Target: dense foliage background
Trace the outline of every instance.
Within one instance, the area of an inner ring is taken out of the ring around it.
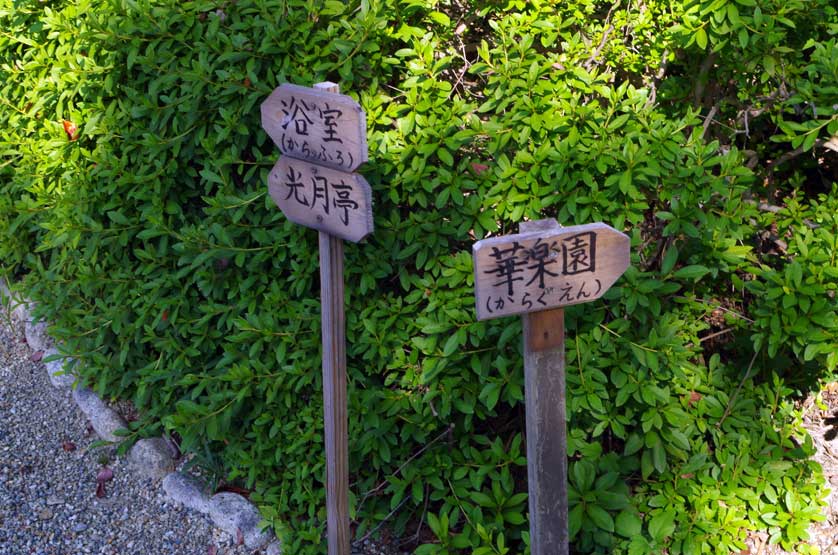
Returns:
[[[83,382],[107,396],[131,399],[143,414],[128,439],[169,430],[219,479],[247,488],[291,553],[323,553],[324,508],[316,233],[289,223],[266,195],[266,179],[279,153],[260,127],[258,106],[279,83],[333,80],[363,105],[369,125],[370,162],[361,169],[374,190],[376,231],[365,243],[347,248],[352,510],[357,538],[370,532],[403,538],[418,553],[527,553],[526,479],[519,319],[475,322],[470,247],[477,238],[515,231],[521,220],[554,217],[566,225],[603,221],[632,236],[632,267],[603,300],[567,310],[571,530],[576,553],[726,553],[739,551],[749,530],[765,530],[786,548],[807,554],[806,528],[818,515],[824,485],[795,402],[838,365],[838,196],[838,11],[833,0],[450,1],[400,0],[59,1],[0,0],[0,269],[33,296]]]

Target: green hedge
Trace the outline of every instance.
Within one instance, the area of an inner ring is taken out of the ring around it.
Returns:
[[[528,551],[522,369],[518,319],[475,322],[470,246],[480,237],[516,231],[521,220],[555,216],[564,225],[603,221],[632,236],[632,267],[602,301],[567,310],[571,533],[576,553],[730,553],[741,550],[748,530],[765,530],[785,548],[808,554],[805,529],[818,517],[824,482],[794,401],[838,365],[836,304],[838,236],[835,153],[823,147],[838,130],[838,16],[831,1],[729,0],[627,3],[484,2],[257,0],[182,2],[0,1],[0,266],[7,277],[20,278],[84,381],[106,396],[132,399],[143,415],[127,439],[171,431],[216,478],[247,487],[291,553],[322,553],[325,522],[317,247],[314,232],[289,223],[266,195],[267,175],[279,152],[261,129],[258,106],[279,83],[333,80],[361,103],[367,115],[370,162],[361,170],[374,189],[375,234],[346,251],[347,323],[353,521],[357,538],[373,531],[404,538],[416,553],[524,554]]]

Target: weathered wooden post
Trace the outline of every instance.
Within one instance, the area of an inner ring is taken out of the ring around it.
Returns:
[[[357,243],[373,231],[371,188],[363,177],[352,171],[368,159],[365,115],[359,104],[349,97],[339,94],[338,84],[323,82],[309,88],[288,84],[279,86],[261,106],[262,126],[280,148],[282,156],[269,174],[269,194],[290,221],[319,230],[321,297],[322,358],[326,462],[328,555],[350,555],[350,535],[348,499],[348,433],[343,260],[343,239]]]
[[[567,480],[567,454],[563,307],[592,301],[602,296],[628,267],[630,242],[627,236],[602,223],[596,223],[562,228],[554,219],[521,223],[519,234],[491,238],[477,242],[473,247],[476,307],[479,320],[521,314],[523,319],[526,422],[531,555],[565,555],[569,554]]]

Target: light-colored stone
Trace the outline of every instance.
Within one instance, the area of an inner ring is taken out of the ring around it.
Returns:
[[[86,415],[97,434],[104,440],[112,442],[118,442],[123,439],[119,436],[115,435],[116,430],[127,428],[127,424],[124,419],[111,409],[90,389],[83,387],[79,387],[73,390],[73,398],[76,403],[84,414]]]
[[[261,531],[259,525],[261,517],[255,506],[242,496],[234,493],[223,492],[215,495],[210,499],[209,510],[209,515],[215,525],[222,530],[234,536],[240,531],[247,547],[253,549],[261,548],[271,540],[271,534]]]
[[[204,485],[196,478],[192,476],[178,472],[171,472],[162,480],[162,487],[168,498],[175,502],[204,514],[209,512],[210,497],[205,491]]]
[[[10,318],[15,320],[15,316],[13,313],[13,301],[11,292],[7,283],[4,278],[0,278],[0,316],[5,320]]]
[[[282,548],[281,544],[279,540],[275,540],[269,544],[266,549],[266,555],[282,555]]]
[[[60,358],[44,362],[51,384],[57,388],[68,388],[73,385],[75,378],[71,373],[67,372],[65,367],[70,365],[68,358]],[[54,348],[50,348],[45,351],[43,355],[43,361],[50,357],[61,354]]]
[[[31,312],[34,308],[34,303],[20,296],[20,294],[12,291],[10,291],[8,301],[8,310],[13,320],[19,323],[27,322],[31,320]]]
[[[174,470],[175,462],[164,439],[157,437],[138,440],[130,450],[129,458],[136,469],[143,475],[154,480],[161,480]]]
[[[48,324],[43,321],[36,322],[34,321],[26,321],[24,330],[27,343],[34,351],[44,351],[52,346],[52,339],[48,336],[47,331]]]

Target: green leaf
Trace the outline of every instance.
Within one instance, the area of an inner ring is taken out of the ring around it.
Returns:
[[[494,214],[490,211],[485,211],[480,213],[478,217],[478,221],[483,229],[490,232],[494,231],[498,228],[496,220]]]
[[[668,467],[665,448],[662,442],[659,440],[651,447],[654,467],[660,474],[666,471]]]
[[[678,250],[674,245],[670,245],[663,257],[661,265],[661,275],[667,275],[671,272],[675,265],[678,259]]]
[[[501,384],[497,382],[489,382],[483,386],[479,398],[486,406],[488,410],[494,409],[499,399],[501,388]]]
[[[741,48],[746,49],[749,41],[749,35],[747,29],[741,28],[738,32],[738,40]]]
[[[819,343],[811,343],[806,346],[803,357],[804,361],[810,361],[814,359],[820,352],[821,346]]]
[[[459,348],[460,344],[460,340],[458,334],[454,333],[447,340],[444,346],[443,351],[443,356],[447,357],[451,355]]]
[[[588,505],[586,509],[586,514],[596,526],[608,532],[614,532],[614,521],[610,514],[604,509],[596,505]]]
[[[671,438],[672,443],[679,449],[684,452],[690,452],[690,445],[689,441],[687,437],[684,433],[677,429],[674,428],[668,431]]]
[[[436,537],[442,539],[444,534],[443,533],[442,527],[438,518],[434,513],[428,511],[427,518],[427,523],[429,527]]]
[[[474,491],[470,493],[470,497],[472,501],[473,501],[482,507],[489,508],[496,507],[496,502],[492,498],[485,494],[481,492]]]
[[[599,502],[605,509],[612,510],[620,510],[625,508],[630,502],[628,498],[625,494],[612,492],[604,492],[602,491],[597,494],[597,498]]]
[[[708,40],[706,30],[702,27],[695,32],[694,36],[696,44],[702,49],[706,49]]]
[[[630,538],[641,534],[642,530],[642,520],[631,510],[627,509],[620,512],[615,519],[615,531],[622,536]]]
[[[653,540],[659,543],[663,542],[665,538],[671,536],[675,529],[674,521],[675,517],[675,513],[672,509],[667,509],[652,517],[648,525],[649,533]]]
[[[631,434],[626,442],[623,455],[628,456],[632,455],[638,452],[643,446],[643,438],[637,434]]]
[[[594,483],[596,476],[596,470],[593,464],[588,461],[580,460],[572,464],[572,476],[578,489],[582,492],[588,491]]]
[[[805,135],[805,138],[802,144],[802,148],[804,152],[811,150],[814,146],[818,138],[818,134],[815,132],[810,132]]]
[[[454,165],[454,160],[451,154],[446,148],[440,147],[436,152],[438,157],[446,166],[451,167]]]
[[[652,473],[654,471],[654,467],[652,459],[652,454],[650,449],[646,449],[642,451],[641,460],[641,473],[644,480],[648,478]]]
[[[676,270],[673,276],[677,279],[691,279],[696,281],[711,271],[703,265],[689,265]]]
[[[768,54],[763,57],[763,66],[765,70],[769,75],[774,76],[776,67],[776,62],[774,58]]]
[[[741,23],[740,21],[738,9],[734,3],[728,3],[727,8],[727,13],[728,19],[734,28],[738,27]]]
[[[429,12],[428,16],[437,23],[441,25],[446,27],[450,25],[450,18],[445,14],[441,12],[437,11]]]
[[[585,506],[581,503],[579,503],[568,512],[568,527],[569,539],[574,539],[578,533],[582,526],[585,512]]]

